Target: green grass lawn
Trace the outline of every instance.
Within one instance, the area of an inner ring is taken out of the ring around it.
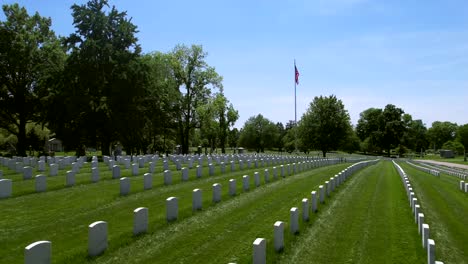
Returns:
[[[223,187],[223,201],[237,201],[237,198],[230,198],[227,192],[228,180],[232,178],[237,179],[237,191],[241,193],[242,175],[250,175],[251,193],[258,192],[253,186],[253,171],[259,171],[263,182],[263,168],[228,173],[221,175],[218,169],[216,176],[209,177],[206,168],[202,179],[195,179],[193,174],[189,182],[180,182],[180,175],[174,172],[174,185],[164,186],[161,174],[155,175],[153,181],[154,189],[147,191],[143,191],[143,185],[142,176],[131,176],[131,194],[125,197],[119,197],[119,180],[104,180],[94,184],[80,184],[71,188],[62,188],[42,193],[27,194],[7,199],[0,200],[0,210],[5,217],[0,218],[0,244],[9,246],[0,247],[1,263],[22,263],[24,247],[33,242],[40,240],[48,240],[53,242],[53,263],[81,263],[87,260],[87,226],[95,221],[103,220],[109,222],[109,249],[102,258],[108,257],[127,245],[135,244],[146,236],[136,238],[132,236],[133,212],[135,208],[143,206],[149,208],[150,216],[150,234],[162,231],[166,232],[191,219],[202,219],[211,212],[192,212],[191,208],[192,190],[200,187],[203,191],[203,204],[206,210],[210,207],[221,208],[222,205],[213,205],[211,201],[211,187],[213,183],[221,183]],[[179,221],[173,224],[167,224],[165,218],[165,199],[171,196],[179,197]],[[327,171],[332,175],[348,165],[341,164],[327,168],[311,170],[316,173]],[[275,196],[275,194],[267,192],[268,196]],[[284,180],[277,180],[278,184]],[[247,196],[242,194],[237,197]]]
[[[426,254],[421,244],[421,240],[418,234],[418,229],[411,214],[411,209],[408,205],[406,193],[399,176],[390,161],[384,161],[368,168],[353,176],[344,189],[339,192],[326,211],[318,214],[316,221],[311,226],[294,244],[291,250],[282,256],[280,263],[310,263],[313,259],[313,263],[427,263]]]
[[[436,246],[436,258],[448,263],[468,263],[468,194],[464,193],[459,190],[459,179],[441,172],[440,177],[436,177],[416,169],[403,162],[400,162],[401,167],[405,170],[410,180],[423,212],[425,216],[425,221],[430,225],[430,236],[435,240]]]

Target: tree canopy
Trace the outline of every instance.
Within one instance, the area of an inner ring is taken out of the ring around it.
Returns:
[[[348,113],[345,109],[343,103],[333,95],[327,97],[320,96],[314,98],[306,112],[302,117],[299,123],[299,133],[303,144],[306,149],[317,149],[321,150],[324,157],[328,151],[337,150],[346,138],[350,130],[350,118]]]

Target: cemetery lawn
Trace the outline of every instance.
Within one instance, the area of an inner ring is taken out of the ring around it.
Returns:
[[[106,254],[95,259],[95,263],[227,263],[231,262],[242,263],[250,263],[252,256],[252,242],[258,237],[267,238],[267,250],[270,258],[278,255],[272,250],[273,224],[278,220],[289,222],[290,208],[296,206],[302,212],[300,205],[302,198],[310,198],[310,192],[317,189],[319,185],[345,168],[350,164],[342,164],[315,169],[269,183],[237,196],[226,201],[229,197],[224,196],[221,203],[197,213],[191,217],[172,223],[168,226],[156,229],[130,244],[115,248],[111,254]],[[285,245],[291,244],[293,237],[289,232],[289,225],[285,226]],[[300,229],[304,229],[312,222],[304,222],[300,221]],[[190,205],[183,205],[182,211],[190,211]],[[204,192],[203,197],[211,197],[211,192]],[[223,192],[226,189],[223,184]]]
[[[197,259],[201,262],[211,259],[223,262],[243,260],[239,263],[250,261],[251,255],[251,244],[256,236],[267,235],[272,232],[272,224],[277,220],[289,221],[289,208],[295,205],[299,206],[301,198],[310,197],[310,191],[351,164],[340,164],[315,169],[264,184],[263,172],[265,168],[247,169],[221,175],[218,167],[215,176],[209,176],[206,166],[201,179],[195,179],[195,170],[190,170],[189,182],[180,182],[180,173],[171,167],[173,174],[173,185],[164,186],[161,173],[153,174],[153,190],[143,191],[143,174],[146,170],[140,169],[139,176],[130,176],[131,186],[131,194],[122,198],[119,194],[119,179],[104,179],[96,183],[79,184],[73,187],[64,187],[42,193],[23,194],[15,197],[15,184],[12,198],[0,200],[0,245],[8,245],[0,247],[0,263],[23,263],[24,247],[39,240],[48,240],[52,242],[52,263],[112,262],[129,263],[141,263],[147,261],[152,263],[191,262]],[[100,258],[87,258],[87,245],[88,225],[100,220],[109,222],[109,247]],[[147,207],[149,211],[149,233],[138,237],[132,236],[133,220],[133,210],[139,207]],[[179,197],[179,221],[168,224],[165,218],[165,199],[172,196]],[[199,212],[192,212],[192,191],[195,187],[203,190],[203,210]],[[222,203],[214,205],[211,200],[211,187],[213,183],[222,183]],[[228,197],[228,181],[232,178],[237,180],[237,197]],[[250,192],[242,193],[242,175],[250,175]],[[253,171],[261,172],[261,188],[254,188]],[[90,168],[83,167],[81,171],[88,179]],[[48,181],[57,178],[64,182],[64,176],[48,177]],[[122,176],[129,175],[129,170],[122,170]],[[259,225],[269,232],[259,232]],[[159,172],[163,169],[158,167],[155,171]],[[269,178],[273,179],[272,171]]]
[[[459,178],[440,172],[440,178],[436,177],[416,169],[404,162],[400,162],[400,166],[404,169],[409,178],[425,217],[425,221],[430,227],[430,237],[435,240],[436,246],[436,258],[446,263],[468,263],[468,194],[459,190]]]
[[[311,263],[311,259],[315,263],[427,263],[426,251],[423,249],[417,226],[414,222],[404,187],[399,176],[392,163],[388,161],[382,161],[375,165],[368,167],[352,177],[344,188],[338,193],[329,206],[326,212],[319,213],[316,220],[292,246],[290,250],[281,257],[281,263]]]

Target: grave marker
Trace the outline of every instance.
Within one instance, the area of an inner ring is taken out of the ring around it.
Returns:
[[[107,222],[102,221],[98,221],[93,223],[88,227],[88,255],[91,256],[97,256],[101,254],[106,250],[108,245],[108,241],[107,236],[108,238],[107,229],[108,231]]]
[[[134,210],[134,221],[133,234],[136,235],[143,233],[146,233],[148,229],[148,208],[142,207],[140,207]]]

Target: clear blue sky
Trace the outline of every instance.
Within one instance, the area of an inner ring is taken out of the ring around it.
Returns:
[[[279,1],[263,0],[215,0],[211,1],[145,0],[114,0],[109,3],[116,6],[119,11],[127,11],[139,29],[138,38],[144,52],[169,51],[177,44],[201,44],[209,55],[207,60],[224,79],[225,94],[241,115],[235,127],[241,127],[248,118],[259,113],[275,122],[286,122],[294,119],[294,58],[300,73],[300,84],[297,88],[297,112],[299,120],[315,96],[333,94],[342,100],[351,117],[352,123],[356,124],[360,112],[371,107],[384,108],[388,102],[401,108],[415,119],[421,119],[429,128],[433,121],[449,121],[461,124],[468,123],[468,0],[385,1],[381,0],[286,0]],[[57,34],[64,36],[74,32],[70,8],[73,3],[82,4],[87,1],[75,0],[26,0],[16,1],[2,0],[1,4],[17,2],[27,8],[30,13],[37,11],[42,15],[52,18],[53,28]]]

